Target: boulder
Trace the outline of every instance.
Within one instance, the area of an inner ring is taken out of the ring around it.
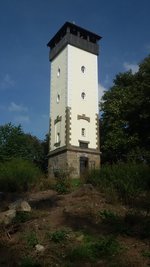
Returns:
[[[15,217],[16,215],[16,210],[15,209],[11,209],[4,212],[1,212],[0,215],[0,224],[3,223],[1,224],[9,225]]]
[[[45,249],[43,245],[37,244],[35,247],[37,252],[43,252]]]
[[[17,211],[31,212],[31,207],[28,203],[27,201],[22,200],[18,200],[14,202],[9,205],[9,209],[12,210],[13,209]]]

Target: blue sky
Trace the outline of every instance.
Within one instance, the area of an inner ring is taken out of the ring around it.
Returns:
[[[39,139],[44,139],[49,127],[49,88],[50,64],[48,60],[48,49],[46,45],[53,36],[66,21],[74,22],[78,25],[102,36],[100,43],[99,70],[99,83],[100,95],[111,86],[114,78],[117,73],[131,69],[135,73],[138,69],[137,64],[141,62],[150,52],[150,0],[78,0],[73,1],[65,0],[59,0],[55,1],[49,0],[0,0],[0,125],[10,122],[16,125],[21,124],[24,131],[36,135]]]

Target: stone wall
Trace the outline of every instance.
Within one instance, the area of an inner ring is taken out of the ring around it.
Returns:
[[[62,152],[55,155],[55,154],[49,157],[48,172],[49,170],[49,177],[54,177],[54,171],[58,169],[59,170],[70,170],[70,173],[73,178],[77,177],[78,179],[80,176],[80,157],[84,157],[88,158],[89,164],[89,169],[91,169],[96,168],[94,169],[100,168],[100,157],[99,153],[91,153],[83,152],[71,151],[67,150],[67,151]]]

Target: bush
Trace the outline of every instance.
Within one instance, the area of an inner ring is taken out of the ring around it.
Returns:
[[[92,241],[86,242],[77,246],[71,250],[70,254],[68,256],[70,260],[70,261],[75,262],[81,261],[88,260],[91,262],[93,262],[97,259],[104,258],[108,258],[106,259],[113,257],[118,254],[121,250],[122,249],[120,245],[116,239],[114,237],[110,236],[104,236],[106,237],[101,237],[101,238],[95,241]]]
[[[60,243],[66,240],[68,236],[67,233],[67,231],[63,230],[58,230],[52,233],[48,233],[48,235],[50,239],[51,240],[55,242],[56,243]]]
[[[100,217],[102,221],[102,223],[106,226],[104,227],[108,227],[108,231],[109,230],[114,234],[123,234],[130,235],[131,230],[127,223],[124,220],[124,218],[113,212],[109,210],[102,210],[104,211],[100,211],[98,214]]]
[[[121,251],[121,247],[117,240],[112,236],[108,236],[104,237],[97,241],[96,243],[92,244],[92,246],[91,247],[97,257],[112,257],[116,255]]]
[[[16,217],[14,218],[12,222],[15,224],[27,222],[27,221],[31,220],[32,216],[30,212],[22,211],[17,211],[16,213]]]
[[[60,179],[60,178],[56,180],[56,183],[54,189],[60,194],[64,194],[69,193],[70,190],[68,189],[70,189],[70,185],[67,179],[64,178]]]
[[[33,230],[33,232],[29,232],[25,234],[24,238],[26,241],[28,247],[31,248],[35,247],[38,243],[38,239],[36,234]]]
[[[101,188],[102,189],[114,188],[114,190],[121,200],[122,200],[127,204],[137,197],[141,193],[150,189],[150,177],[149,175],[150,171],[150,167],[146,165],[142,164],[137,164],[131,163],[133,164],[118,163],[120,164],[109,165],[105,165],[99,170],[93,170],[89,175],[85,181]]]
[[[21,158],[17,159],[13,159],[2,164],[1,162],[0,167],[0,185],[1,191],[6,192],[19,192],[26,191],[32,188],[33,185],[35,185],[39,178],[41,174],[40,170],[32,163],[26,160],[20,159]]]
[[[89,244],[83,244],[79,245],[72,249],[73,250],[69,253],[68,258],[69,258],[71,262],[80,262],[85,260],[94,261],[95,259],[94,254],[93,256],[93,251],[91,249],[91,245]]]

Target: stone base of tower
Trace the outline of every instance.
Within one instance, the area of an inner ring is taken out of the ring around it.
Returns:
[[[70,176],[74,178],[78,178],[82,176],[83,173],[91,169],[99,169],[100,167],[100,154],[97,150],[89,149],[82,151],[84,150],[76,149],[72,149],[68,150],[66,149],[64,150],[60,150],[53,152],[52,151],[49,155],[48,166],[48,173],[50,178],[54,178],[55,177],[57,172],[59,171],[60,173],[66,171],[66,172],[70,172]]]

